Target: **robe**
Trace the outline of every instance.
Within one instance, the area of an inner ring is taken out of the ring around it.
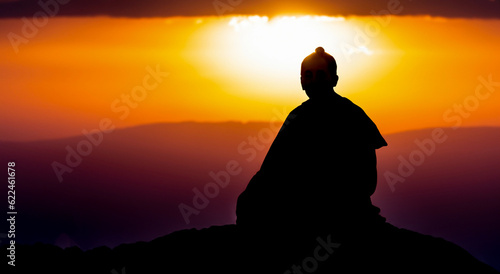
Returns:
[[[364,222],[381,221],[380,210],[371,204],[370,196],[374,193],[377,184],[376,149],[388,145],[374,123],[363,110],[348,99],[333,92],[328,98],[306,100],[289,114],[272,144],[259,170],[250,181],[246,188],[240,195],[237,202],[237,223],[240,227],[254,229],[273,227],[277,229],[292,228],[299,230],[309,229],[314,230],[320,227],[335,227],[350,223],[356,225]]]

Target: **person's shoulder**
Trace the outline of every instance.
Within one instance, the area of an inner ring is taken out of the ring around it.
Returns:
[[[351,110],[351,116],[359,122],[359,124],[363,125],[362,128],[364,131],[364,135],[373,148],[377,149],[387,145],[387,143],[381,134],[376,125],[361,107],[351,101],[347,98],[341,97],[344,104],[349,106]]]
[[[288,125],[294,121],[299,120],[298,117],[303,117],[305,112],[307,112],[310,103],[307,102],[310,100],[306,100],[308,101],[304,101],[301,105],[299,105],[292,110],[287,116],[284,122],[284,125]]]
[[[345,97],[339,95],[340,98],[339,99],[340,104],[346,109],[348,109],[352,114],[356,114],[360,116],[361,117],[367,116],[364,110],[358,105],[353,102],[349,99]]]
[[[309,99],[307,99],[307,100],[303,102],[298,106],[294,109],[302,109],[310,106],[314,103],[313,100]]]
[[[312,107],[312,103],[310,99],[307,100],[303,102],[292,110],[290,113],[291,114],[297,115],[305,111],[309,108]]]
[[[345,97],[339,95],[339,99],[343,104],[348,105],[352,107],[357,109],[361,109],[362,111],[362,108],[355,103],[349,99]]]

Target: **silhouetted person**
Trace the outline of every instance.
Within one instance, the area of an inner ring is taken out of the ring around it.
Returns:
[[[301,66],[301,84],[309,99],[296,108],[290,113],[270,148],[259,171],[252,178],[244,192],[239,196],[237,206],[237,225],[242,232],[259,240],[274,233],[276,241],[291,237],[295,239],[310,235],[314,237],[322,233],[334,233],[338,240],[347,238],[359,228],[363,229],[385,223],[385,219],[379,215],[379,209],[372,205],[370,197],[375,191],[377,181],[376,158],[375,150],[387,145],[376,126],[363,110],[349,100],[337,94],[334,90],[338,80],[336,60],[319,46],[315,51],[304,59]]]
[[[83,251],[75,247],[64,250],[55,246],[44,244],[25,246],[17,244],[16,249],[20,255],[16,264],[17,273],[122,273],[154,273],[158,272],[177,273],[259,274],[352,273],[485,273],[500,273],[470,255],[467,251],[448,241],[392,226],[379,215],[379,209],[371,204],[370,197],[376,186],[376,149],[387,145],[375,125],[359,107],[333,91],[338,79],[335,60],[319,48],[303,60],[301,72],[302,87],[311,98],[291,112],[272,145],[260,169],[239,197],[237,207],[237,225],[214,226],[201,230],[185,229],[145,242],[121,245],[112,249],[104,247]],[[7,243],[2,248],[4,257],[11,252]],[[12,266],[4,264],[6,270]]]

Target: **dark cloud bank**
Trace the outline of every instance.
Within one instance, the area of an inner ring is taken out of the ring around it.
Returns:
[[[0,18],[10,18],[34,16],[38,11],[53,16],[101,16],[124,17],[155,17],[178,16],[201,16],[237,14],[255,14],[272,16],[277,14],[298,12],[312,14],[337,16],[358,15],[365,15],[387,13],[399,15],[427,15],[443,17],[486,18],[500,18],[500,0],[447,0],[443,1],[421,0],[360,0],[342,1],[312,0],[308,1],[298,0],[275,0],[271,1],[261,0],[193,0],[189,1],[157,0],[30,0],[7,1],[0,1]]]

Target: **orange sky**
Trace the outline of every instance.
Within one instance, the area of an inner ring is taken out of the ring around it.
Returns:
[[[254,16],[229,16],[225,17],[185,17],[138,19],[95,17],[53,18],[35,31],[27,32],[21,19],[0,19],[0,30],[4,38],[0,39],[0,82],[3,88],[0,112],[2,119],[0,126],[1,140],[32,140],[82,134],[82,130],[96,128],[102,118],[110,118],[118,128],[158,122],[236,120],[243,121],[281,119],[275,112],[290,111],[307,98],[300,87],[299,76],[300,61],[318,46],[322,46],[337,59],[340,79],[337,92],[362,106],[384,134],[413,129],[460,124],[465,126],[500,125],[500,97],[495,90],[500,89],[500,33],[500,20],[450,19],[423,17],[302,17],[281,16],[273,18]],[[24,37],[28,42],[13,46],[9,38],[9,32]],[[483,81],[490,82],[488,87],[478,87]],[[159,70],[155,77],[149,70]]]

